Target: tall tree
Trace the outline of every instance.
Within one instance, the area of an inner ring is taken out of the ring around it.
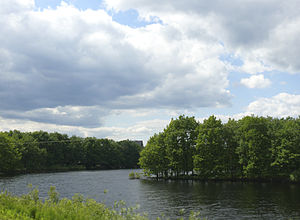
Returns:
[[[137,168],[138,166],[139,159],[141,150],[143,148],[133,141],[127,140],[122,140],[124,141],[120,141],[117,143],[121,146],[122,164],[122,168]]]
[[[236,132],[238,129],[238,125],[237,121],[233,119],[229,119],[227,123],[223,125],[224,133],[224,139],[225,143],[224,150],[225,151],[224,158],[225,159],[224,164],[225,168],[225,172],[228,176],[232,178],[236,177],[240,177],[242,172],[242,168],[239,163],[239,158],[237,153],[237,149],[239,145],[239,141]]]
[[[240,120],[239,121],[239,127],[238,131],[239,135],[239,145],[237,149],[237,152],[239,156],[239,162],[243,168],[243,173],[246,177],[253,178],[262,177],[264,178],[268,176],[270,170],[271,154],[270,150],[271,146],[271,140],[268,132],[267,119],[262,117],[247,116]]]
[[[197,135],[196,130],[198,126],[198,122],[196,121],[194,117],[189,117],[182,115],[178,117],[180,118],[174,120],[172,119],[170,123],[164,131],[165,135],[165,140],[167,156],[169,160],[169,166],[171,170],[175,172],[176,175],[178,175],[183,172],[183,173],[188,174],[191,170],[193,173],[194,168],[193,163],[193,155],[195,151],[195,146]]]
[[[21,139],[18,140],[18,144],[20,145],[20,152],[22,156],[21,159],[23,166],[26,171],[39,170],[43,169],[45,166],[45,162],[47,154],[46,149],[40,149],[37,142],[30,133],[24,133]]]
[[[160,134],[156,134],[149,139],[145,148],[141,151],[141,155],[139,161],[140,167],[143,168],[146,173],[155,175],[158,177],[159,175],[164,176],[168,176],[169,165],[169,161],[166,154],[166,149],[164,141],[164,133],[158,133]]]
[[[9,136],[5,133],[0,133],[0,173],[11,173],[16,171],[20,166],[21,154],[15,144],[13,138]]]
[[[283,176],[288,177],[295,172],[297,173],[300,172],[300,123],[296,123],[298,119],[291,118],[289,117],[285,119],[276,119],[272,120],[272,134],[273,132],[272,141],[272,146],[271,150],[272,154],[272,161],[271,165],[273,169],[273,175],[278,175],[279,177]]]
[[[196,153],[194,156],[194,162],[195,170],[198,171],[199,175],[206,178],[209,177],[220,177],[224,176],[227,167],[225,165],[225,136],[223,126],[221,120],[217,120],[215,116],[211,116],[206,120],[204,120],[203,124],[200,125],[198,129],[198,135],[196,149]]]

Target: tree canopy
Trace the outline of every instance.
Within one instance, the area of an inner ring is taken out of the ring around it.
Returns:
[[[227,123],[223,123],[214,116],[211,116],[202,123],[196,121],[194,117],[188,117],[183,115],[176,119],[173,119],[162,132],[151,137],[146,146],[141,152],[140,165],[147,173],[166,178],[171,176],[176,177],[189,175],[196,178],[205,179],[239,179],[243,178],[252,179],[279,179],[300,180],[300,117],[296,118],[289,117],[280,119],[268,117],[246,116],[239,120],[229,119]]]
[[[133,141],[127,140],[117,142],[109,139],[99,139],[91,137],[83,138],[75,136],[69,137],[65,134],[61,134],[56,132],[50,133],[42,131],[30,132],[22,132],[16,130],[7,132],[0,132],[0,173],[7,174],[17,172],[35,172],[39,171],[79,169],[107,169],[130,168],[138,168],[139,153],[143,149]]]

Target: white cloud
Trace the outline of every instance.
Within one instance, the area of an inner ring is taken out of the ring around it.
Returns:
[[[255,74],[273,70],[273,68],[264,64],[261,59],[261,56],[256,56],[254,59],[254,53],[255,53],[254,51],[251,55],[251,57],[246,57],[244,53],[243,58],[243,65],[239,67],[236,67],[235,70],[242,72],[244,72],[250,74]],[[240,56],[242,56],[241,54]]]
[[[249,104],[247,108],[247,112],[251,114],[251,113],[256,115],[265,116],[280,117],[278,118],[291,116],[292,117],[296,117],[300,116],[300,95],[291,94],[285,93],[281,93],[277,95],[270,98],[261,98]]]
[[[214,41],[207,41],[208,38],[195,38],[190,35],[190,31],[182,29],[183,25],[169,24],[154,24],[146,27],[134,29],[117,23],[103,10],[80,10],[63,2],[58,8],[50,9],[36,10],[20,7],[21,12],[17,11],[6,16],[0,22],[4,28],[0,30],[0,50],[4,52],[0,60],[1,69],[0,80],[1,91],[0,97],[4,104],[2,108],[8,111],[40,111],[35,109],[57,108],[59,106],[100,106],[108,109],[142,107],[174,107],[189,106],[198,107],[205,106],[228,105],[230,99],[230,95],[227,89],[228,83],[226,65],[217,58],[224,47]]]
[[[231,53],[240,55],[245,61],[244,69],[248,72],[256,74],[272,67],[292,73],[300,72],[300,61],[296,58],[300,56],[298,36],[299,36],[300,16],[299,12],[300,4],[299,0],[288,0],[284,1],[276,0],[271,1],[267,0],[251,0],[241,1],[237,0],[219,1],[204,1],[190,0],[186,1],[172,0],[166,0],[157,5],[157,2],[149,0],[105,0],[107,7],[116,10],[127,10],[131,8],[137,9],[141,17],[148,18],[157,16],[165,23],[170,24],[176,24],[189,33],[188,36],[209,36],[210,40],[215,40],[223,43]]]
[[[232,95],[228,89],[229,83],[228,74],[231,70],[253,74],[248,78],[242,79],[240,83],[250,88],[267,88],[272,82],[261,74],[267,71],[276,70],[292,73],[300,72],[300,46],[298,38],[300,29],[299,1],[295,0],[279,1],[259,0],[197,1],[166,0],[159,3],[148,0],[106,0],[107,7],[115,11],[133,9],[138,10],[141,19],[159,19],[163,22],[133,29],[113,21],[111,16],[104,10],[80,10],[64,2],[57,8],[39,9],[35,7],[34,0],[18,0],[0,1],[0,88],[0,115],[1,129],[39,130],[56,131],[88,136],[107,137],[117,139],[147,137],[162,130],[167,122],[158,116],[161,109],[168,111],[164,118],[184,112],[196,111],[202,107],[219,107],[230,106]],[[233,116],[238,118],[245,114],[269,114],[276,105],[280,107],[275,115],[285,116],[287,112],[288,100],[297,95],[283,94],[284,98],[278,96],[257,100],[249,105],[246,112]],[[231,54],[242,61],[242,66],[235,66],[219,59],[222,54]],[[119,113],[122,117],[127,114],[134,122],[124,121],[119,127],[113,119]],[[299,114],[299,105],[295,101],[290,103],[293,114]],[[153,109],[160,109],[154,113]],[[107,125],[110,119],[112,124]]]
[[[270,86],[271,85],[271,81],[268,79],[264,78],[264,75],[262,74],[258,75],[252,75],[251,77],[247,78],[245,78],[241,79],[240,83],[245,86],[249,88],[265,88]]]

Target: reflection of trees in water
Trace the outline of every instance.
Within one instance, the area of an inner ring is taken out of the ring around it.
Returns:
[[[162,181],[142,180],[140,186],[141,196],[146,198],[145,203],[149,203],[148,206],[153,205],[173,217],[179,211],[177,210],[184,208],[188,214],[191,211],[200,211],[202,216],[214,218],[223,216],[228,218],[237,219],[243,216],[247,216],[251,218],[284,218],[300,216],[300,185],[262,183],[223,182],[178,181]]]

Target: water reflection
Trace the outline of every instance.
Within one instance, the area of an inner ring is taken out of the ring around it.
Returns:
[[[164,207],[159,210],[163,211],[172,217],[178,216],[178,209],[185,208],[187,214],[191,211],[200,211],[201,215],[213,219],[275,219],[285,219],[289,218],[296,219],[300,218],[300,190],[299,185],[271,184],[251,183],[227,182],[190,182],[183,181],[179,182],[157,181],[149,181],[145,180],[140,182],[140,193],[144,196],[143,200],[147,198],[152,198],[145,205],[147,210],[152,205],[157,203],[157,207]]]

